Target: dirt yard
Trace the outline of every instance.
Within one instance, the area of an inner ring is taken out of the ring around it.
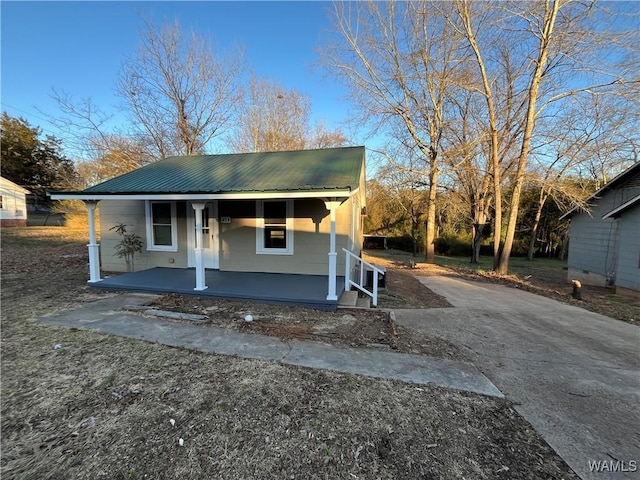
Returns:
[[[39,324],[34,317],[108,294],[86,288],[87,272],[86,239],[60,228],[2,231],[2,329],[1,333],[2,411],[0,472],[5,479],[265,478],[514,479],[573,479],[578,478],[506,401],[438,388],[207,354],[74,329],[60,329]],[[409,294],[390,288],[390,294],[398,297]],[[282,314],[296,317],[295,309]]]
[[[287,338],[307,339],[331,343],[338,346],[380,348],[387,348],[401,352],[427,355],[455,360],[467,360],[465,354],[457,346],[437,337],[431,337],[418,332],[411,331],[394,323],[386,307],[418,308],[449,307],[449,303],[423,286],[417,279],[405,271],[393,270],[388,273],[389,289],[380,295],[379,302],[381,308],[376,310],[342,309],[335,313],[302,308],[222,300],[204,297],[167,294],[149,304],[155,308],[163,310],[201,314],[206,316],[206,324],[251,333],[258,333]],[[252,314],[253,321],[248,323],[243,320],[247,314]]]

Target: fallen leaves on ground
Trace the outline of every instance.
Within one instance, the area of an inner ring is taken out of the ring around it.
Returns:
[[[87,262],[85,240],[52,246],[51,235],[38,241],[31,239],[28,246],[2,241],[1,339],[2,409],[0,472],[3,478],[45,479],[222,478],[279,478],[444,479],[453,478],[496,479],[578,478],[520,415],[509,401],[430,386],[424,386],[198,352],[82,330],[52,327],[38,323],[35,317],[112,294],[86,288]]]

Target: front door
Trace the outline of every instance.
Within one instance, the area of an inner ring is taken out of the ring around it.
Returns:
[[[217,202],[213,201],[207,203],[202,211],[202,232],[203,262],[205,268],[214,269],[219,269],[219,234],[217,216]],[[195,211],[191,206],[188,218],[188,238],[189,248],[188,263],[189,267],[195,267],[195,240],[196,236],[195,219]]]

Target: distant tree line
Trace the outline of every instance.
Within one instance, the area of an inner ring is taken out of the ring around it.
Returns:
[[[367,215],[363,221],[366,233],[388,236],[388,247],[411,252],[415,255],[424,254],[425,229],[423,223],[425,216],[420,207],[426,203],[425,189],[414,190],[400,187],[380,177],[367,182]],[[532,176],[523,187],[518,223],[512,255],[531,258],[542,257],[565,259],[569,240],[569,220],[559,220],[574,202],[563,195],[553,195],[540,208],[540,197],[544,190],[539,180]],[[469,207],[469,200],[456,189],[448,188],[440,192],[436,216],[434,250],[437,255],[468,256],[471,262],[478,262],[480,255],[490,256],[494,253],[491,240],[495,233],[493,224],[489,222],[482,226],[480,242],[476,245],[473,240],[473,217]],[[587,198],[603,182],[587,178],[569,177],[562,182],[572,197]]]

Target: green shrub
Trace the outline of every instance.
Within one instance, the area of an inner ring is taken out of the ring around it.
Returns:
[[[464,256],[471,255],[471,239],[470,235],[466,235],[445,235],[437,238],[434,243],[436,254],[451,256]]]
[[[143,242],[141,237],[134,233],[127,233],[125,224],[119,223],[108,230],[115,231],[122,239],[115,245],[116,255],[121,258],[124,258],[129,272],[134,271],[134,255],[141,252],[143,248]]]
[[[404,235],[400,236],[387,236],[387,247],[391,249],[401,250],[408,252],[413,253],[413,248],[414,242],[413,238],[409,235]],[[424,253],[424,240],[420,235],[416,240],[416,253]]]

